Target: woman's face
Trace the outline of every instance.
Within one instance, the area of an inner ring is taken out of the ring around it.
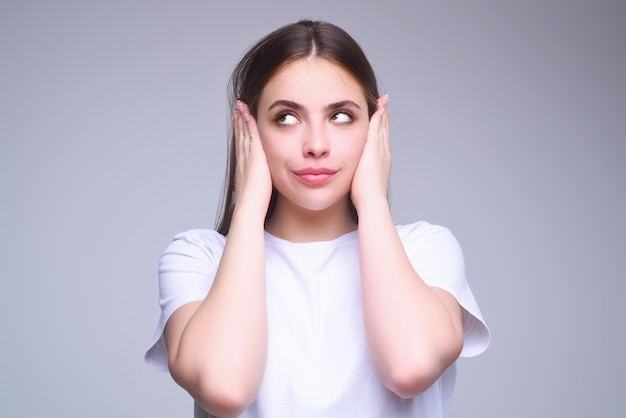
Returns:
[[[268,162],[273,184],[279,194],[277,205],[288,203],[307,210],[320,211],[340,204],[346,207],[347,197],[351,187],[351,182],[367,137],[369,125],[368,107],[362,87],[353,76],[341,67],[327,60],[319,58],[305,58],[290,63],[269,80],[263,90],[258,104],[257,119],[258,129]]]

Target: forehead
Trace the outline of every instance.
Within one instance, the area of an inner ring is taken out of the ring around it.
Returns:
[[[308,57],[296,60],[285,65],[270,79],[263,89],[260,100],[261,106],[275,100],[282,99],[292,100],[305,105],[326,104],[349,99],[361,103],[366,103],[365,95],[362,86],[352,74],[339,65],[325,59],[316,57],[312,58]]]

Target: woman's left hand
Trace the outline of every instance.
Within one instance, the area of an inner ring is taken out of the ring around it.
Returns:
[[[389,128],[388,96],[383,96],[377,100],[378,108],[370,119],[368,136],[352,181],[351,198],[357,212],[369,202],[374,202],[382,198],[387,202],[387,196],[391,170],[391,154]]]

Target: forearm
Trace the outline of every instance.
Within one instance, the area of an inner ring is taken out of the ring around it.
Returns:
[[[405,397],[415,396],[428,388],[459,355],[462,344],[462,331],[459,317],[454,317],[458,311],[451,311],[438,295],[438,290],[429,287],[413,269],[394,225],[387,201],[381,198],[377,201],[371,201],[359,210],[359,244],[364,316],[368,345],[375,367],[382,382],[399,395]]]
[[[189,320],[182,333],[173,362],[177,369],[173,376],[184,387],[207,409],[212,409],[221,416],[220,408],[233,411],[244,408],[254,400],[263,376],[266,358],[267,344],[266,297],[265,288],[265,252],[263,218],[243,208],[235,211],[230,230],[214,282],[208,295]]]

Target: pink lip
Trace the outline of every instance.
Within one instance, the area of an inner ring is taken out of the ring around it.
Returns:
[[[338,170],[321,167],[318,168],[310,167],[299,170],[294,170],[293,172],[298,178],[298,179],[307,184],[317,185],[326,183],[336,174]]]

